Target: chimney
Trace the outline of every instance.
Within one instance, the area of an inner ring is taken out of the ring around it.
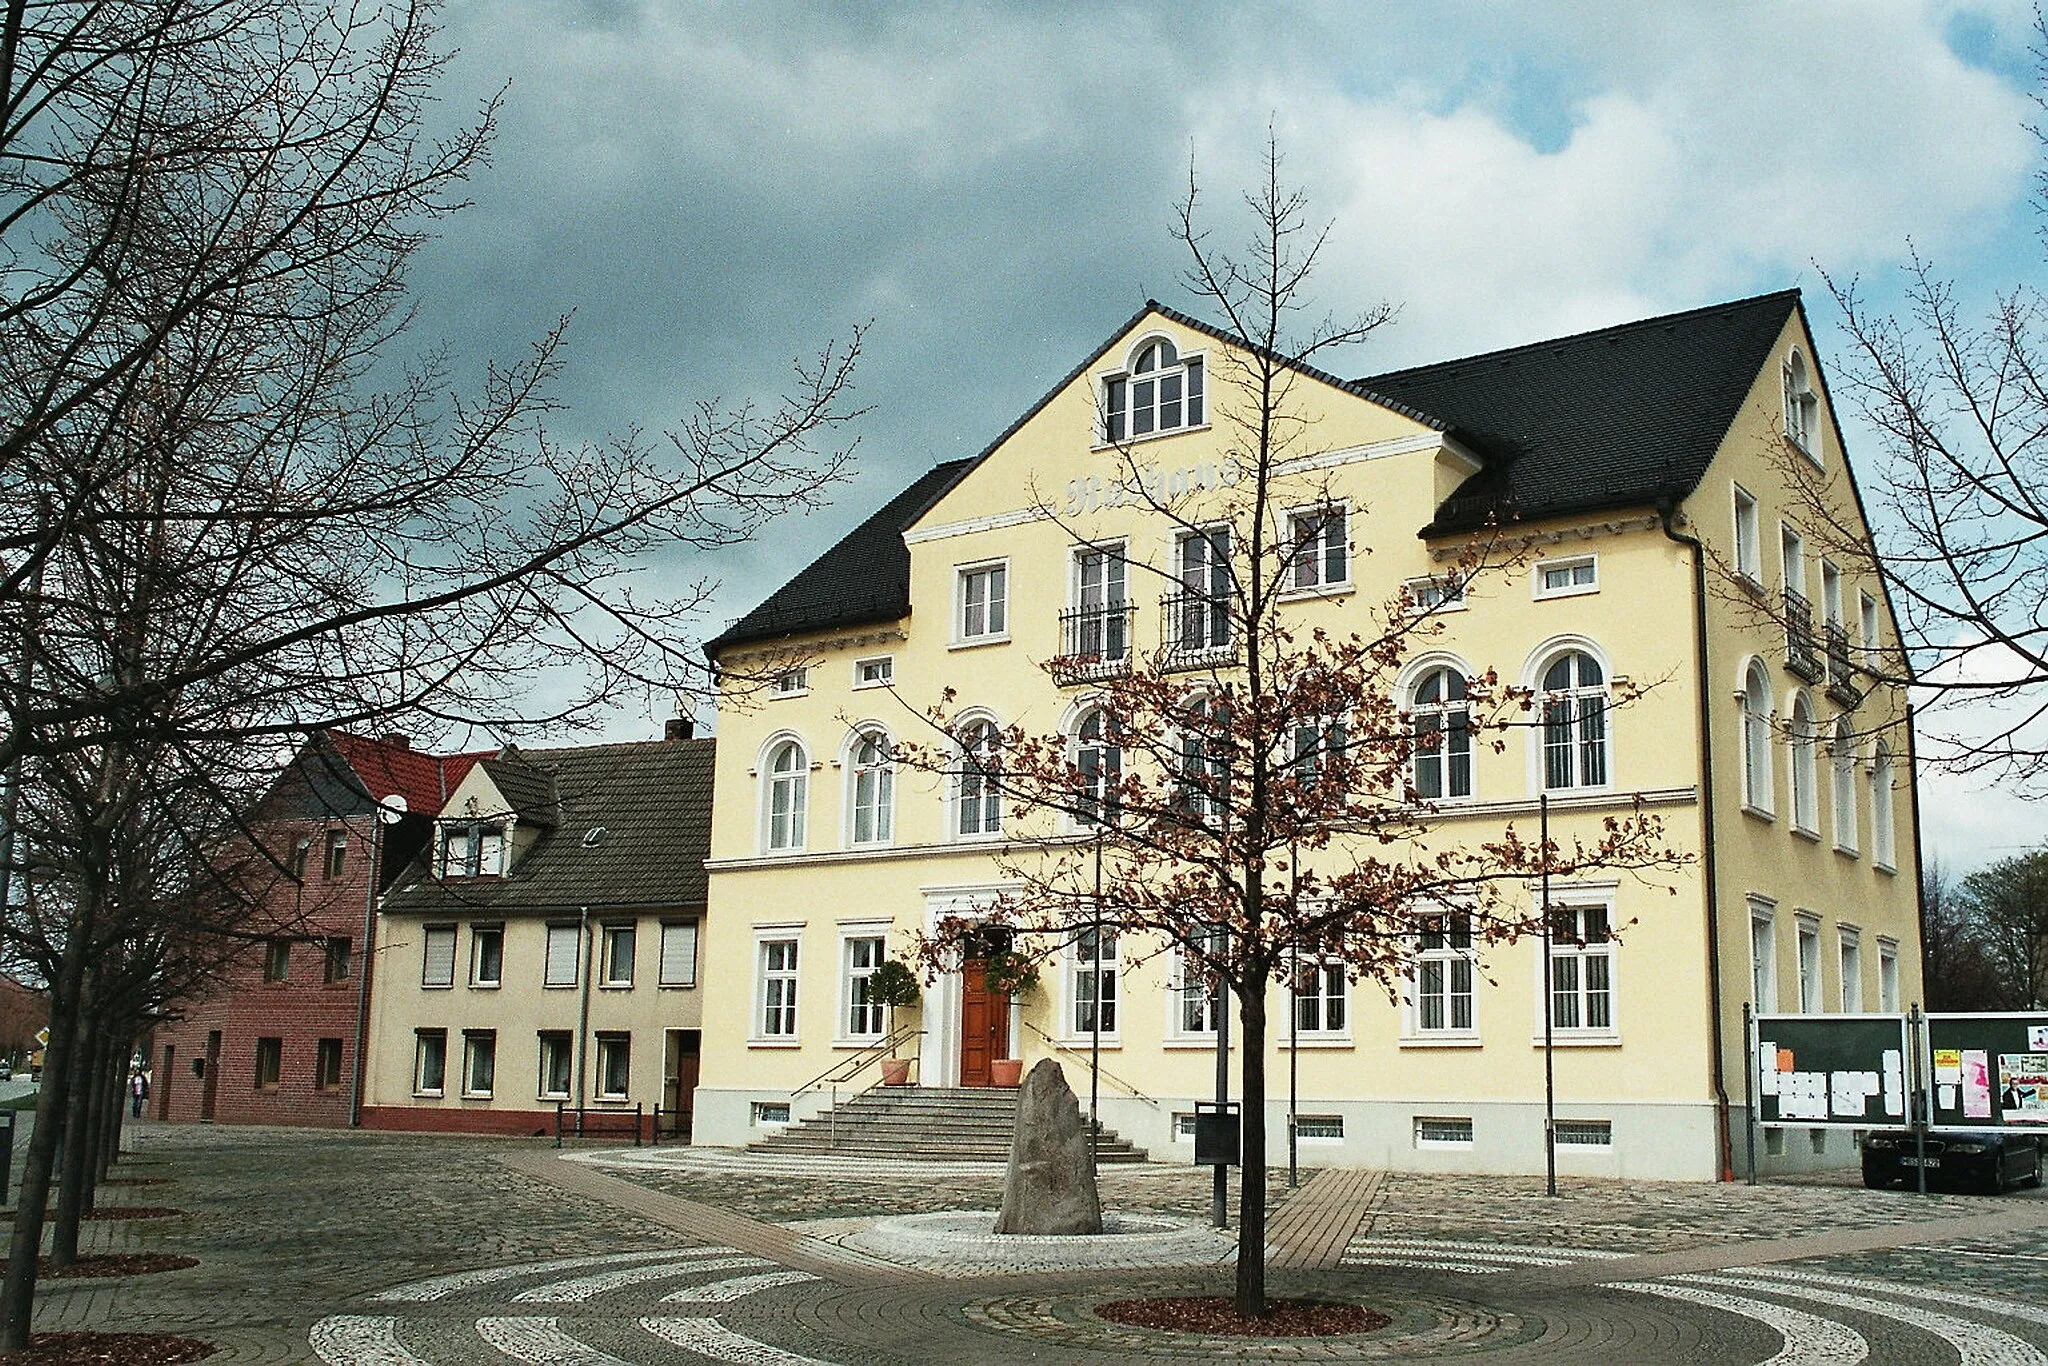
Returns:
[[[670,718],[664,723],[664,741],[676,741],[692,739],[694,735],[694,718],[688,714],[681,714]]]
[[[411,750],[411,744],[409,736],[403,733],[395,732],[386,732],[380,737],[381,743],[389,747],[401,750]]]

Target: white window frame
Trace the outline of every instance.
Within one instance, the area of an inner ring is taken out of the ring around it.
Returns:
[[[1858,809],[1857,754],[1853,724],[1846,715],[1837,719],[1830,747],[1831,777],[1831,804],[1834,827],[1833,846],[1836,852],[1851,857],[1860,857],[1860,825]]]
[[[1537,1006],[1536,1027],[1532,1042],[1540,1046],[1544,1038],[1544,1011],[1553,1012],[1550,1038],[1559,1045],[1619,1043],[1620,974],[1615,938],[1615,887],[1582,884],[1553,889],[1550,903],[1552,915],[1571,917],[1574,939],[1553,933],[1550,946],[1552,990],[1547,1000],[1544,991],[1544,939],[1534,935],[1533,965]],[[1606,938],[1579,947],[1575,937],[1587,928],[1583,913],[1596,909],[1603,914]],[[1555,1000],[1568,990],[1576,1003],[1577,1025],[1555,1023]],[[1596,996],[1605,996],[1606,1024],[1588,1024]],[[1604,989],[1591,987],[1589,967],[1595,962],[1603,962]],[[1565,979],[1571,978],[1576,985],[1566,988]],[[1538,895],[1538,913],[1543,914]]]
[[[1819,435],[1819,404],[1808,363],[1798,347],[1789,350],[1781,368],[1783,418],[1785,438],[1817,465],[1822,464]]]
[[[1469,581],[1453,571],[1442,574],[1408,578],[1403,581],[1403,604],[1408,616],[1424,616],[1467,610],[1469,605]]]
[[[1841,570],[1830,560],[1824,556],[1820,560],[1822,585],[1822,627],[1833,626],[1846,631],[1846,624],[1843,614],[1843,584]]]
[[[1003,745],[1002,729],[993,717],[980,713],[972,713],[962,719],[955,732],[953,767],[949,782],[948,836],[955,841],[971,842],[1000,839],[1003,835],[1004,803],[1002,773]],[[976,763],[976,748],[987,751]],[[971,811],[974,829],[968,830]]]
[[[856,1001],[857,996],[864,995],[866,982],[887,957],[887,926],[885,922],[877,924],[842,925],[839,930],[839,956],[840,974],[836,1043],[869,1043],[884,1037],[887,1031],[887,1008],[871,1001]],[[869,1013],[873,1021],[873,1029],[856,1029],[855,1013],[857,1009]],[[872,946],[872,961],[863,964],[856,961],[862,954],[864,946]]]
[[[1532,778],[1537,792],[1607,792],[1614,788],[1618,753],[1611,693],[1616,678],[1607,657],[1590,641],[1574,636],[1547,642],[1532,656],[1525,683],[1535,695],[1536,723],[1530,727]],[[1568,743],[1571,782],[1551,784],[1549,708],[1553,702],[1566,702],[1570,714],[1566,725],[1571,737]],[[1577,682],[1562,691],[1552,691],[1545,682],[1549,671],[1567,655],[1583,655],[1601,675],[1595,683]],[[1593,713],[1599,717],[1599,749],[1602,771],[1599,781],[1586,781],[1585,751],[1588,703],[1599,702]]]
[[[952,612],[952,646],[960,649],[1005,642],[1010,639],[1011,610],[1009,560],[1005,557],[956,565],[954,571],[954,602]],[[987,584],[979,604],[969,602],[969,583],[977,578]],[[979,607],[982,629],[976,632],[968,631],[970,606]]]
[[[1818,726],[1811,701],[1803,689],[1795,689],[1788,705],[1788,739],[1791,792],[1791,825],[1795,833],[1814,839],[1819,837],[1818,808]]]
[[[1775,820],[1774,737],[1771,724],[1773,697],[1769,670],[1758,657],[1752,656],[1745,661],[1741,685],[1737,695],[1743,765],[1743,806],[1746,811],[1768,820]]]
[[[1096,383],[1097,409],[1094,449],[1120,447],[1204,429],[1209,425],[1209,408],[1206,390],[1206,351],[1181,351],[1179,340],[1163,332],[1151,331],[1136,339],[1126,352],[1122,368],[1098,374]],[[1180,421],[1172,427],[1157,426],[1160,405],[1156,381],[1171,370],[1179,370]],[[1133,433],[1138,409],[1136,386],[1149,382],[1155,383],[1150,407],[1155,425],[1145,433]],[[1158,368],[1141,373],[1134,369],[1148,350],[1162,342],[1172,354]],[[1121,403],[1116,399],[1121,384]]]
[[[1574,597],[1599,593],[1598,555],[1589,554],[1537,562],[1532,571],[1532,599],[1539,600]],[[1567,573],[1568,581],[1561,586],[1549,586],[1546,581],[1552,573]],[[1586,571],[1586,578],[1581,582],[1580,570]]]
[[[811,766],[808,750],[800,737],[781,732],[771,738],[764,747],[760,764],[760,847],[765,854],[800,854],[807,848],[808,824],[808,800]],[[776,808],[779,800],[784,804],[783,823],[778,831]],[[786,755],[795,756],[790,767],[777,767]]]
[[[894,841],[895,758],[893,740],[888,731],[878,723],[863,723],[849,734],[843,765],[846,778],[844,842],[850,847],[890,847]],[[879,744],[878,757],[867,756],[870,744]],[[860,832],[864,813],[868,819],[868,831],[864,838]],[[864,795],[863,784],[873,789]]]
[[[505,927],[502,923],[471,925],[472,960],[469,984],[472,988],[486,989],[501,988],[503,983],[505,936]],[[488,936],[496,938],[498,963],[496,976],[484,976],[483,943]]]
[[[490,1099],[495,1093],[497,1031],[490,1029],[464,1029],[463,1034],[463,1064],[461,1080],[461,1095],[466,1099]],[[480,1087],[475,1084],[475,1073],[479,1058],[488,1058],[489,1084]]]
[[[1879,637],[1881,630],[1878,603],[1872,595],[1859,589],[1859,630],[1861,651],[1865,665],[1874,671],[1880,667],[1881,652]]]
[[[1415,1115],[1413,1119],[1413,1140],[1416,1148],[1422,1150],[1470,1151],[1474,1146],[1476,1127],[1472,1118],[1468,1116]],[[1463,1136],[1452,1138],[1426,1135],[1427,1126],[1462,1126]]]
[[[1861,936],[1859,927],[1846,924],[1837,924],[1840,1008],[1843,1013],[1854,1014],[1863,1012],[1863,996]]]
[[[881,655],[854,659],[852,690],[859,690],[893,687],[893,655]]]
[[[1181,621],[1167,624],[1168,653],[1176,663],[1188,664],[1229,657],[1237,645],[1235,556],[1238,550],[1238,536],[1227,521],[1182,528],[1173,535],[1172,551],[1174,596],[1180,599]],[[1198,542],[1205,546],[1199,567],[1190,563],[1189,548]],[[1191,639],[1187,626],[1198,619],[1200,640]],[[1200,601],[1199,617],[1189,615],[1194,601]],[[1218,561],[1217,533],[1222,533],[1221,557]],[[1220,623],[1224,628],[1220,642],[1215,627]],[[1200,581],[1189,577],[1193,572],[1203,575]]]
[[[777,673],[770,681],[768,692],[771,699],[784,699],[804,696],[809,694],[808,677],[808,665],[798,665]]]
[[[1788,522],[1780,521],[1781,577],[1782,584],[1810,602],[1806,585],[1807,569],[1804,536]]]
[[[1214,1048],[1216,1037],[1216,1013],[1223,1007],[1224,993],[1205,991],[1206,983],[1190,984],[1189,978],[1194,965],[1184,947],[1177,943],[1172,950],[1168,989],[1166,993],[1168,1014],[1166,1037],[1168,1041]],[[1190,1029],[1186,1024],[1191,1006],[1198,1011],[1207,1028]]]
[[[1194,724],[1198,710],[1202,718],[1214,717],[1216,707],[1227,707],[1227,701],[1204,691],[1191,695],[1179,710],[1184,718],[1171,738],[1174,764],[1172,800],[1184,819],[1206,828],[1221,821],[1231,797],[1230,784],[1236,774],[1227,751],[1218,759],[1211,732]],[[1201,778],[1199,785],[1192,779]]]
[[[1738,483],[1732,487],[1734,536],[1734,568],[1737,575],[1751,587],[1761,590],[1763,584],[1760,542],[1761,521],[1758,500]]]
[[[606,1030],[596,1033],[593,1053],[594,1075],[592,1081],[594,1097],[600,1101],[622,1101],[630,1098],[632,1083],[631,1032]],[[610,1059],[619,1052],[624,1054],[625,1086],[615,1089],[607,1087]]]
[[[574,1061],[575,1036],[570,1030],[540,1030],[536,1032],[537,1058],[536,1095],[539,1100],[568,1099],[572,1093],[574,1082]],[[566,1064],[563,1070],[563,1085],[558,1089],[551,1089],[548,1084],[551,1047],[558,1048]]]
[[[689,918],[664,920],[661,924],[660,958],[658,965],[658,986],[664,988],[688,988],[697,986],[698,957],[701,929],[699,919]],[[671,942],[679,944],[687,934],[687,970],[679,975],[671,975]]]
[[[600,950],[600,971],[597,985],[602,989],[632,989],[635,980],[638,954],[638,920],[601,922],[599,934]],[[617,960],[619,943],[622,938],[629,944],[624,975],[620,976],[620,965]]]
[[[1327,1046],[1349,1046],[1352,1042],[1353,1004],[1351,986],[1345,965],[1338,960],[1302,961],[1294,990],[1290,994],[1294,1014],[1285,1024],[1285,1031],[1278,1041],[1282,1048],[1293,1046],[1298,1039],[1300,1047]],[[1329,1023],[1333,1002],[1341,1019],[1334,1026]],[[1302,1016],[1312,1012],[1314,1027],[1303,1027]],[[1310,983],[1310,991],[1300,989],[1303,982]]]
[[[1470,912],[1444,909],[1418,912],[1403,1020],[1405,1027],[1401,1042],[1408,1045],[1477,1046],[1481,1040],[1478,1007],[1479,965]],[[1427,999],[1430,993],[1441,997],[1442,1024],[1427,1024]],[[1442,986],[1440,992],[1428,993],[1426,987],[1433,970]],[[1463,1026],[1456,1023],[1456,1003],[1462,998],[1467,1019]],[[1464,977],[1461,990],[1456,979]]]
[[[1308,1114],[1297,1113],[1294,1117],[1295,1137],[1299,1143],[1315,1145],[1340,1145],[1345,1141],[1346,1129],[1343,1115],[1336,1113]],[[1334,1128],[1335,1132],[1305,1132],[1311,1126],[1320,1129]]]
[[[1420,662],[1402,696],[1410,715],[1415,748],[1410,758],[1410,780],[1420,797],[1430,802],[1460,802],[1475,798],[1477,769],[1469,694],[1469,672],[1461,661],[1431,655]],[[1464,791],[1456,791],[1450,737],[1461,729],[1465,737]],[[1449,691],[1449,683],[1439,689],[1439,699],[1425,702],[1421,695],[1425,685],[1445,674],[1462,694],[1454,699],[1441,696]],[[1426,719],[1436,720],[1435,734],[1440,737],[1434,751],[1425,751],[1421,743]],[[1436,769],[1438,792],[1433,795],[1424,789],[1425,766]],[[1460,726],[1449,724],[1457,715],[1465,718]]]
[[[1098,952],[1093,964],[1085,955],[1084,943],[1097,933],[1091,924],[1076,929],[1068,943],[1065,955],[1067,1000],[1063,1015],[1068,1040],[1093,1039],[1092,1017],[1083,1017],[1089,1003],[1083,996],[1083,984],[1094,977],[1096,1000],[1106,1000],[1108,1008],[1102,1012],[1104,1026],[1099,1035],[1106,1043],[1121,1040],[1120,1028],[1126,1003],[1123,999],[1121,963],[1122,938],[1116,927],[1106,924],[1100,932],[1111,953],[1105,958]]]
[[[1899,965],[1899,942],[1891,938],[1878,936],[1879,996],[1879,1010],[1886,1013],[1896,1013],[1900,1010],[1901,988]]]
[[[754,1002],[750,1027],[750,1044],[796,1046],[801,1039],[801,934],[795,927],[756,931],[754,959]],[[777,951],[786,945],[787,955]]]
[[[1283,585],[1285,595],[1307,597],[1339,594],[1353,590],[1353,558],[1350,545],[1351,509],[1346,499],[1289,508],[1284,515],[1284,532],[1287,557]],[[1329,577],[1329,561],[1334,553],[1343,572],[1337,577]],[[1312,546],[1302,538],[1309,530],[1315,534]],[[1314,570],[1304,575],[1303,565],[1312,565]]]
[[[1130,661],[1135,651],[1132,583],[1127,541],[1119,538],[1075,545],[1070,552],[1068,580],[1068,607],[1074,627],[1071,639],[1062,639],[1059,647],[1063,655],[1094,656],[1105,668]],[[1100,583],[1090,584],[1090,563],[1100,561]],[[1122,649],[1113,651],[1113,634],[1122,632]],[[1099,648],[1086,649],[1092,633]]]
[[[1068,730],[1068,759],[1082,779],[1066,821],[1069,830],[1090,831],[1115,824],[1121,816],[1120,787],[1123,775],[1124,753],[1121,731],[1103,703],[1093,700],[1081,704]],[[1092,738],[1085,733],[1092,724],[1096,732]]]
[[[415,1030],[415,1062],[413,1074],[413,1095],[423,1097],[440,1097],[446,1094],[447,1040],[447,1029],[420,1028]],[[429,1053],[429,1040],[438,1045],[439,1082],[431,1087],[426,1084],[426,1064]]]
[[[1795,916],[1795,942],[1799,1012],[1803,1014],[1818,1014],[1824,1011],[1824,983],[1821,958],[1821,927],[1819,918],[1811,913],[1801,912]]]
[[[1869,776],[1871,808],[1871,850],[1873,866],[1886,873],[1895,873],[1897,869],[1896,813],[1894,785],[1895,764],[1887,747],[1881,739],[1876,744]]]
[[[420,982],[423,990],[451,989],[455,982],[458,925],[452,924],[423,925],[423,956]],[[437,976],[437,960],[446,966]]]
[[[1778,966],[1776,948],[1776,903],[1753,894],[1748,900],[1750,916],[1750,958],[1752,985],[1752,1004],[1757,1015],[1775,1013],[1778,1008]]]
[[[542,980],[543,990],[575,989],[580,983],[583,953],[581,925],[576,922],[554,922],[545,925]],[[551,973],[558,960],[556,951],[565,933],[571,950],[568,959],[570,974],[566,981]]]

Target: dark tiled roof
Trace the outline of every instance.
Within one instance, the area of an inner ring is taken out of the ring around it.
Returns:
[[[515,746],[509,745],[495,757],[483,759],[482,768],[520,821],[546,827],[557,824],[559,816],[558,801],[551,772],[537,765]]]
[[[796,633],[899,620],[909,614],[909,554],[902,532],[954,486],[979,458],[946,463],[933,467],[703,649],[711,659],[729,646]]]
[[[705,738],[518,751],[520,764],[546,776],[559,818],[502,878],[434,879],[423,861],[416,863],[384,899],[387,911],[413,915],[548,912],[604,907],[701,905],[707,897],[704,864],[709,845],[714,739]],[[585,842],[590,830],[604,832],[593,842]]]
[[[1685,497],[1695,488],[1765,363],[1789,315],[1799,307],[1799,291],[1789,290],[1496,352],[1369,377],[1361,385],[1441,417],[1488,462],[1441,505],[1424,535],[1470,530],[1493,518],[1504,521],[1644,505]]]
[[[391,741],[329,731],[317,734],[299,752],[266,797],[261,813],[268,819],[320,818],[367,813],[373,805],[393,795],[403,797],[409,811],[430,817],[437,812],[471,766],[490,751],[445,755],[428,754]]]

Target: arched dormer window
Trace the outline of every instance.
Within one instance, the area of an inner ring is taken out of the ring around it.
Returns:
[[[1805,359],[1797,349],[1788,353],[1782,369],[1783,396],[1785,431],[1788,439],[1811,457],[1818,457],[1818,400],[1811,383]]]
[[[1129,367],[1124,373],[1104,377],[1101,390],[1102,440],[1114,444],[1201,426],[1206,422],[1203,356],[1181,357],[1171,340],[1159,336],[1142,341],[1131,355]]]
[[[991,720],[977,719],[968,723],[958,734],[960,753],[955,783],[956,834],[971,837],[1000,835],[1002,826],[1001,748],[1000,732]]]
[[[1550,790],[1607,786],[1609,781],[1610,759],[1606,714],[1609,702],[1607,683],[1600,662],[1585,650],[1569,649],[1550,658],[1540,676],[1543,758],[1543,788]]]
[[[1752,659],[1745,674],[1741,703],[1742,749],[1744,764],[1744,803],[1752,810],[1767,814],[1774,814],[1774,783],[1771,760],[1771,685],[1769,675],[1760,661]]]
[[[1114,823],[1120,811],[1120,786],[1122,778],[1123,751],[1117,723],[1104,708],[1094,707],[1084,713],[1075,728],[1072,759],[1076,772],[1076,797],[1073,815],[1078,822],[1091,826]]]
[[[848,774],[851,819],[850,842],[856,845],[888,844],[893,836],[894,754],[887,732],[877,728],[859,731],[851,747]]]
[[[1466,677],[1450,666],[1429,669],[1415,685],[1410,701],[1414,734],[1413,779],[1416,792],[1425,799],[1461,798],[1473,795],[1472,750]]]
[[[808,758],[802,745],[794,739],[778,743],[771,752],[767,765],[766,818],[767,847],[772,851],[799,850],[805,845],[808,789]]]
[[[1792,818],[1795,829],[1811,834],[1818,833],[1817,802],[1817,733],[1809,701],[1804,691],[1794,695],[1790,710],[1789,735],[1791,758]]]
[[[1835,826],[1834,841],[1836,849],[1849,853],[1857,853],[1859,846],[1857,802],[1855,775],[1856,751],[1854,729],[1848,717],[1839,718],[1834,730],[1830,756],[1833,770],[1832,801]]]

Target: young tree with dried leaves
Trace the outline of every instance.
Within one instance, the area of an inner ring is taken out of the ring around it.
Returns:
[[[1119,559],[1114,574],[1162,576],[1164,641],[1150,656],[1129,647],[1127,614],[1101,607],[1048,666],[1058,682],[1092,679],[1074,726],[1049,734],[1014,726],[972,740],[904,745],[902,763],[965,783],[961,799],[998,801],[1010,813],[998,866],[1012,887],[984,920],[946,920],[919,947],[928,971],[947,971],[998,927],[1031,958],[1178,955],[1186,980],[1225,995],[1238,1019],[1244,1144],[1235,1303],[1242,1316],[1265,1313],[1267,1046],[1277,1036],[1273,992],[1304,984],[1303,1007],[1331,975],[1398,993],[1414,966],[1420,931],[1431,926],[1477,948],[1541,931],[1528,889],[1546,868],[1561,880],[1591,869],[1664,870],[1687,861],[1665,845],[1657,819],[1638,810],[1607,818],[1594,838],[1542,845],[1510,826],[1482,839],[1445,832],[1433,806],[1444,771],[1522,727],[1542,727],[1565,763],[1603,762],[1607,709],[1628,695],[1521,694],[1488,673],[1446,679],[1444,705],[1425,716],[1402,710],[1394,683],[1400,668],[1443,631],[1442,613],[1413,594],[1373,607],[1348,606],[1344,632],[1302,625],[1301,592],[1362,551],[1349,538],[1363,507],[1340,501],[1325,474],[1297,459],[1323,448],[1305,397],[1330,379],[1313,368],[1327,350],[1362,340],[1390,316],[1384,307],[1347,323],[1295,329],[1324,238],[1307,224],[1304,198],[1280,184],[1278,154],[1269,144],[1262,181],[1247,198],[1255,233],[1242,257],[1215,252],[1198,227],[1192,182],[1176,233],[1193,262],[1187,283],[1237,337],[1208,353],[1209,420],[1227,431],[1236,477],[1185,499],[1147,483],[1129,432],[1117,429],[1114,394],[1108,431],[1135,514],[1193,550],[1169,571]],[[1481,534],[1442,567],[1453,592],[1482,581],[1512,560]],[[1110,1008],[1101,975],[1081,976],[1081,1010]],[[1607,936],[1619,926],[1558,925],[1564,940]],[[927,719],[949,731],[958,714],[952,693]],[[1037,515],[1059,521],[1061,510],[1041,501]]]

